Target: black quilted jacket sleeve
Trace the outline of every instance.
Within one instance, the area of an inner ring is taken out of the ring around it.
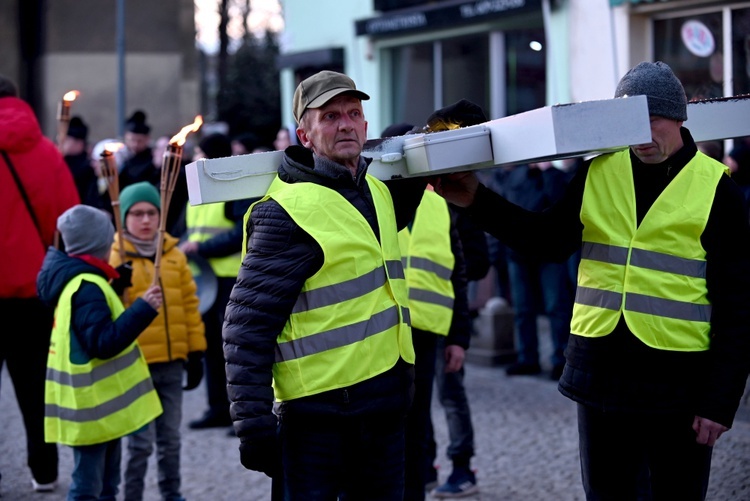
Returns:
[[[272,366],[274,362],[276,339],[285,324],[306,279],[319,269],[323,262],[322,251],[315,241],[297,226],[274,200],[255,205],[248,223],[249,251],[245,256],[227,306],[223,333],[228,395],[230,400],[230,411],[237,435],[243,440],[260,440],[275,432],[276,418],[273,414]]]

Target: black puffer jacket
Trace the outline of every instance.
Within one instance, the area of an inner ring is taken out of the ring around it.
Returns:
[[[223,333],[230,412],[234,422],[235,431],[242,440],[262,440],[275,432],[276,416],[272,414],[273,399],[272,374],[277,337],[285,325],[305,281],[320,269],[323,263],[322,250],[311,236],[298,227],[277,202],[271,200],[254,205],[247,225],[248,248],[227,306]],[[389,410],[406,411],[410,403],[414,367],[400,360],[393,368],[378,376],[344,389],[335,390],[286,402],[279,409],[280,414],[298,412],[310,415],[352,415]],[[329,187],[343,196],[369,223],[379,240],[379,232],[374,205],[365,178],[367,163],[362,157],[356,178],[343,166],[313,155],[311,151],[299,146],[288,147],[278,173],[284,182],[310,182]],[[412,218],[420,202],[426,183],[423,178],[387,182],[393,199],[398,229],[405,227]],[[320,218],[326,217],[326,207],[320,207]]]
[[[571,334],[566,352],[566,366],[559,384],[560,393],[578,402],[604,410],[650,412],[687,411],[730,427],[739,404],[750,368],[750,235],[742,194],[738,186],[727,176],[723,176],[717,186],[708,221],[700,240],[706,252],[706,275],[708,294],[712,307],[710,350],[702,352],[679,352],[653,349],[640,342],[630,331],[622,318],[611,334],[600,338],[588,338]],[[528,212],[512,204],[482,186],[468,212],[485,230],[518,252],[551,260],[564,260],[581,246],[582,230],[580,211],[589,162],[579,169],[561,200],[546,212]],[[682,128],[684,147],[662,164],[646,165],[631,153],[638,224],[643,218],[672,178],[696,155],[697,148],[688,130]]]

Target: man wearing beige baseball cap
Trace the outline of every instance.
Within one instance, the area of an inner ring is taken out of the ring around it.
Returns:
[[[240,442],[241,463],[249,469],[263,472],[274,478],[274,491],[282,486],[288,499],[334,499],[338,496],[354,499],[402,499],[404,486],[405,416],[412,400],[414,353],[409,322],[408,298],[397,235],[412,219],[427,184],[423,177],[382,182],[367,173],[369,159],[360,155],[367,136],[367,124],[361,102],[370,98],[346,74],[323,70],[302,81],[294,93],[293,107],[299,144],[286,147],[278,172],[265,197],[252,206],[246,218],[245,256],[227,308],[223,333],[230,411]]]

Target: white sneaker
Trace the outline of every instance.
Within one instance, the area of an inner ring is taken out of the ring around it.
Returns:
[[[57,482],[55,481],[48,483],[39,483],[34,479],[32,477],[32,487],[34,491],[39,492],[53,492],[57,486]]]

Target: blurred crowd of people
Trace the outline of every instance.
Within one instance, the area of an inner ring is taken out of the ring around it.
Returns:
[[[7,168],[0,187],[7,238],[0,247],[0,312],[23,321],[24,336],[4,335],[0,344],[0,363],[8,366],[26,428],[31,487],[40,493],[57,489],[57,443],[73,446],[75,461],[69,499],[114,498],[120,486],[120,455],[126,458],[123,470],[125,501],[143,500],[148,459],[156,450],[160,497],[180,501],[180,428],[182,421],[182,392],[205,386],[206,410],[188,421],[189,429],[223,428],[240,439],[241,464],[274,477],[274,499],[318,487],[362,494],[362,486],[336,483],[331,472],[354,456],[356,464],[346,465],[361,479],[380,479],[382,492],[405,492],[404,499],[451,498],[480,492],[471,462],[476,450],[469,402],[463,387],[466,353],[475,334],[473,320],[490,297],[500,297],[513,310],[515,359],[506,367],[507,376],[535,376],[544,372],[578,403],[584,461],[606,456],[586,441],[602,440],[610,423],[575,395],[570,358],[584,344],[568,348],[578,300],[580,249],[554,260],[538,236],[528,237],[471,214],[477,199],[512,214],[545,213],[560,204],[580,170],[600,165],[596,159],[535,162],[481,171],[474,181],[460,180],[462,192],[418,180],[384,183],[361,173],[369,163],[360,156],[367,129],[360,101],[370,99],[347,76],[324,71],[303,81],[295,94],[296,131],[282,126],[270,142],[261,131],[221,132],[211,128],[186,144],[174,191],[164,198],[161,169],[170,136],[153,136],[146,112],[137,109],[125,121],[123,139],[88,140],[96,135],[81,116],[72,116],[61,145],[44,138],[31,108],[20,98],[13,82],[0,75],[0,150]],[[191,161],[283,150],[280,172],[266,196],[194,206],[189,203],[185,167]],[[347,384],[298,360],[301,352],[323,362],[337,348],[331,340],[309,342],[321,329],[365,336],[356,329],[373,318],[392,323],[378,339],[356,339],[341,355],[346,362],[362,358],[362,368],[342,367]],[[695,148],[725,165],[744,196],[744,223],[750,220],[750,138],[744,137],[725,153],[723,142],[698,143]],[[433,388],[448,421],[451,474],[439,483],[432,423]],[[487,120],[479,108],[463,100],[433,113],[425,123],[434,133],[450,122],[468,126]],[[383,453],[382,475],[363,473],[363,452],[350,453],[344,443],[365,429],[373,436],[355,439],[367,450]],[[321,204],[342,218],[341,235],[329,241],[331,231],[309,213]],[[101,156],[106,148],[115,155],[119,192],[115,201],[102,171]],[[104,405],[106,394],[117,392],[119,407],[103,410],[92,420],[102,427],[64,424],[90,419],[86,409]],[[77,387],[80,375],[94,378],[103,372],[118,380],[117,388],[98,381],[93,396]],[[362,294],[340,299],[346,286],[376,275],[385,277]],[[541,360],[539,318],[549,320],[552,351],[549,360]],[[595,493],[606,475],[587,463],[584,467],[584,488]],[[381,138],[412,133],[419,128],[405,122],[385,129]],[[320,444],[339,441],[342,452],[333,458],[320,453]],[[341,261],[383,265],[367,271],[346,269]],[[339,139],[328,120],[345,122],[346,139]],[[323,319],[309,312],[313,304],[332,313]],[[361,309],[375,312],[366,319],[349,318]],[[683,109],[673,102],[658,117]],[[248,325],[262,332],[249,341]],[[286,351],[276,345],[277,339],[294,346]],[[600,203],[587,191],[586,204]],[[725,429],[711,428],[714,441]]]

